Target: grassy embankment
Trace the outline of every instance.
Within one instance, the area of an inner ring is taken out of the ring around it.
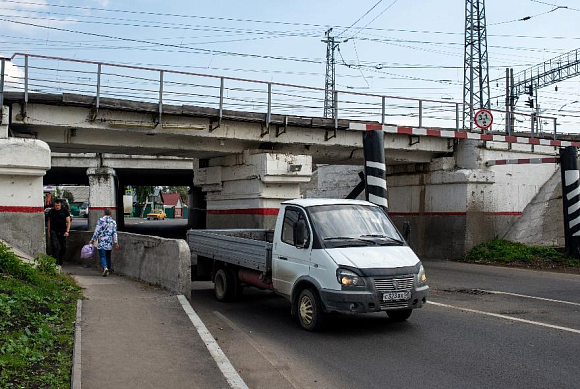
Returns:
[[[563,253],[553,248],[529,246],[504,240],[496,239],[487,242],[474,247],[466,256],[464,260],[468,262],[494,264],[524,267],[542,269],[553,269],[564,270],[569,269],[580,270],[580,260],[565,257]]]
[[[74,324],[76,313],[76,300],[81,298],[80,289],[71,277],[57,273],[54,258],[42,254],[35,259],[37,267],[23,263],[4,245],[0,243],[0,388],[69,388],[72,363],[72,353],[74,341]]]

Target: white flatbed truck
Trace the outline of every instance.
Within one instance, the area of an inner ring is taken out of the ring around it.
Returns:
[[[405,321],[415,308],[420,308],[425,304],[429,292],[424,269],[420,260],[406,243],[382,208],[366,201],[330,199],[299,199],[282,202],[274,230],[247,229],[233,230],[190,230],[187,237],[191,252],[197,260],[192,267],[192,278],[197,279],[211,279],[214,283],[215,297],[221,301],[233,300],[240,296],[243,287],[250,286],[271,290],[291,301],[291,314],[297,314],[301,326],[308,331],[322,328],[326,312],[361,313],[385,311],[392,320]]]

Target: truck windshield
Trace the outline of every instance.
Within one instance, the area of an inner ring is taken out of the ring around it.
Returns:
[[[309,207],[308,209],[312,220],[313,226],[322,240],[328,245],[332,242],[340,243],[341,245],[348,241],[348,245],[358,244],[389,244],[402,245],[404,243],[395,227],[385,214],[379,207],[354,204],[341,204],[339,205],[326,205]]]

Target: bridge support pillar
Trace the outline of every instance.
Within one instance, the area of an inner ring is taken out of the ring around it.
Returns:
[[[206,194],[207,210],[207,228],[263,228],[270,229],[274,227],[280,203],[286,200],[300,197],[300,184],[310,181],[312,173],[312,161],[311,156],[276,153],[263,153],[246,151],[241,154],[219,158],[201,162],[202,167],[194,167],[194,184],[201,187]]]
[[[43,177],[50,168],[50,147],[45,143],[38,140],[11,138],[4,138],[0,137],[0,238],[29,255],[33,256],[46,252],[44,211],[43,202]]]
[[[206,229],[206,205],[202,189],[198,187],[192,186],[189,191],[188,196],[188,223],[187,227],[194,229]]]
[[[110,209],[112,217],[117,221],[116,193],[115,170],[107,167],[101,167],[99,168],[91,168],[87,169],[87,175],[89,179],[89,202],[88,229],[93,231],[99,218],[103,216],[105,209]]]
[[[9,107],[7,106],[1,106],[0,109],[0,139],[4,139],[8,138],[8,134],[9,112]]]

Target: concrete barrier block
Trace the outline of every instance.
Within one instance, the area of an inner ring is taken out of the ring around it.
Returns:
[[[173,239],[119,232],[120,250],[113,250],[112,261],[112,268],[118,273],[128,277],[160,286],[174,293],[183,294],[189,298],[191,294],[191,261],[189,247],[185,240]],[[82,246],[88,243],[92,236],[92,232],[72,231],[68,241],[68,248],[65,261],[98,268],[100,264],[97,252],[91,260],[80,260],[80,253]]]

